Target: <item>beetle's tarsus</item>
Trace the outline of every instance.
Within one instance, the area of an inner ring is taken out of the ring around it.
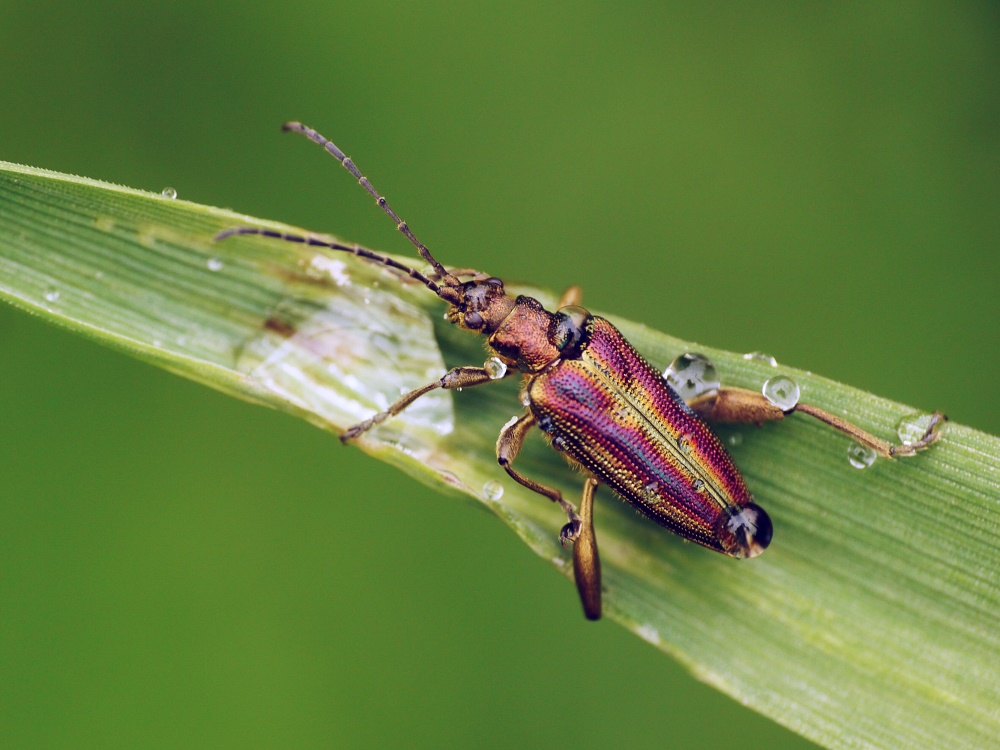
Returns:
[[[927,428],[921,439],[913,443],[906,445],[890,445],[889,452],[891,457],[906,457],[911,456],[933,444],[941,437],[943,433],[941,429],[948,420],[948,416],[939,411],[935,411],[932,415]]]
[[[564,548],[568,548],[575,544],[580,536],[583,524],[579,516],[574,512],[570,517],[570,521],[562,527],[559,535],[561,544]]]

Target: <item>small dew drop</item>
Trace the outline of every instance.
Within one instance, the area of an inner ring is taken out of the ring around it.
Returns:
[[[903,416],[897,427],[897,434],[902,444],[908,446],[917,443],[924,438],[930,425],[933,415],[925,413],[913,413]]]
[[[491,357],[485,361],[484,368],[489,378],[493,380],[501,379],[506,375],[507,369],[507,365],[497,357]]]
[[[764,362],[772,367],[777,367],[777,361],[773,356],[760,352],[754,351],[756,352],[750,352],[743,355],[743,360]]]
[[[110,232],[115,228],[115,222],[112,218],[105,216],[97,216],[94,221],[96,227],[101,231]]]
[[[461,387],[459,387],[455,389],[457,392],[462,392],[463,390],[463,388]]]
[[[44,293],[44,297],[47,301],[52,302],[57,302],[60,297],[60,292],[55,289],[50,289]]]
[[[738,432],[732,434],[728,437],[727,442],[730,446],[735,447],[742,445],[744,440],[743,434]]]
[[[172,200],[177,198],[177,192],[175,188],[171,187],[165,187],[161,192],[162,196],[167,199]]]
[[[213,272],[217,272],[223,269],[224,265],[222,261],[219,258],[213,257],[208,259],[207,264],[208,269]]]
[[[875,451],[871,448],[857,443],[852,443],[849,447],[847,453],[849,462],[854,468],[863,470],[869,467],[875,462],[877,455]]]
[[[489,480],[483,484],[483,495],[488,500],[495,501],[500,499],[504,493],[504,487],[498,480]]]
[[[794,380],[785,376],[776,376],[767,380],[762,387],[762,392],[766,399],[786,413],[797,405],[800,395],[800,388]]]
[[[692,481],[691,485],[695,492],[700,492],[704,490],[705,483],[701,478],[696,478]]]
[[[715,367],[711,360],[703,354],[692,352],[679,355],[664,371],[663,376],[669,385],[686,401],[702,394],[719,388],[721,384]]]

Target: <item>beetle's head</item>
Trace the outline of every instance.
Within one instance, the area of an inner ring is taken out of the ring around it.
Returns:
[[[458,292],[457,299],[453,300],[447,314],[449,321],[467,330],[488,334],[493,333],[514,307],[515,301],[505,293],[502,280],[493,277],[462,283],[452,288]]]
[[[758,505],[752,503],[743,507],[736,506],[723,515],[719,522],[717,532],[726,552],[736,558],[750,558],[758,556],[769,546],[773,533],[773,526],[767,513]]]

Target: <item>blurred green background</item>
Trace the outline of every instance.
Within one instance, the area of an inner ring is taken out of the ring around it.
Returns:
[[[0,2],[0,158],[154,190],[173,185],[184,198],[301,225],[401,253],[409,248],[360,190],[317,149],[278,132],[281,121],[299,118],[337,139],[443,261],[556,288],[580,282],[588,303],[686,338],[738,351],[765,350],[784,362],[998,433],[1000,412],[992,387],[998,366],[1000,196],[1000,13],[993,3],[771,4],[764,8],[648,4],[420,3],[68,3]],[[571,584],[475,504],[436,494],[302,422],[240,403],[0,307],[0,736],[4,747],[668,747],[806,748],[812,745],[694,680],[672,661],[611,623],[585,623]]]

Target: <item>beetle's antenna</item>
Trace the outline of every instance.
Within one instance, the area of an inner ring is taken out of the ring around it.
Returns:
[[[219,241],[235,235],[257,235],[291,242],[343,251],[371,260],[401,271],[423,284],[440,297],[449,302],[456,302],[460,295],[450,287],[442,287],[418,271],[391,258],[374,252],[358,245],[347,245],[306,235],[300,235],[253,227],[237,227],[220,231],[213,240]]]
[[[375,199],[377,204],[396,224],[397,228],[416,248],[421,257],[431,264],[442,281],[446,286],[455,287],[459,285],[459,280],[450,273],[433,256],[425,245],[417,239],[408,226],[394,211],[383,196],[378,193],[367,178],[363,176],[352,160],[348,157],[333,143],[313,129],[299,122],[291,121],[283,124],[282,130],[300,133],[319,145],[340,162],[358,181],[361,186]]]

